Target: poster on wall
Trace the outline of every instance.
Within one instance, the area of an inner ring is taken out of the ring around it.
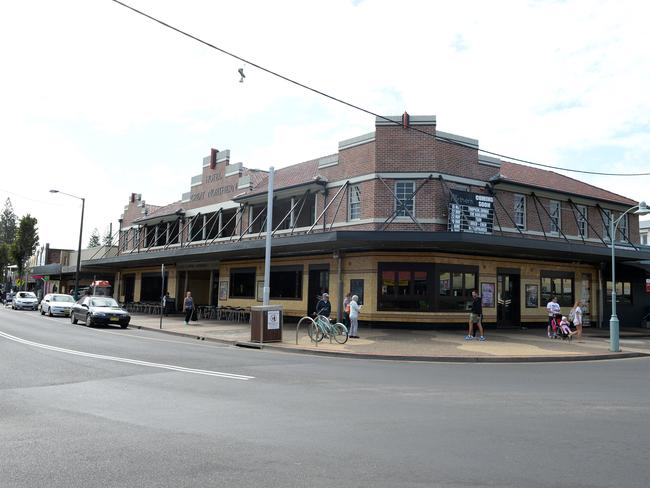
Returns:
[[[227,281],[220,281],[219,284],[219,300],[227,300],[228,296],[229,288],[229,282]]]
[[[481,293],[482,303],[483,307],[492,308],[495,306],[495,283],[481,283]]]
[[[650,293],[650,278],[646,278],[645,291],[649,293]]]
[[[536,308],[539,306],[538,289],[538,284],[526,284],[525,287],[525,298],[526,308]]]

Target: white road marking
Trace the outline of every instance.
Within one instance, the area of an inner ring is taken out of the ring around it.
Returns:
[[[169,370],[197,374],[220,377],[229,379],[246,380],[253,379],[256,377],[215,371],[187,368],[178,366],[137,360],[133,359],[102,355],[67,349],[31,341],[14,336],[0,331],[0,336],[12,341],[27,345],[57,352],[91,358],[107,360]]]

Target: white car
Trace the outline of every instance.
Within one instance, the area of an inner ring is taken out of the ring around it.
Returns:
[[[41,315],[45,315],[46,313],[51,317],[55,315],[59,315],[69,317],[73,306],[75,302],[72,296],[64,294],[47,294],[40,303]]]
[[[22,310],[27,309],[32,310],[36,310],[38,306],[38,300],[35,294],[31,292],[19,291],[14,297],[12,303],[12,309],[17,310]]]

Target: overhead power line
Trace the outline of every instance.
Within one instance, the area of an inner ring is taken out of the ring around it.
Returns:
[[[403,126],[401,123],[349,102],[328,94],[250,61],[191,34],[118,0],[111,0],[114,2],[159,24],[222,53],[288,82],[327,98],[395,125]],[[608,176],[650,176],[650,172],[642,173],[612,173],[582,170],[562,167],[539,163],[479,148],[478,151],[490,155],[518,162],[541,167],[570,172],[595,175]],[[435,135],[412,126],[408,126],[408,129],[418,132],[445,142],[459,146],[473,149],[477,149],[475,146],[451,139]]]

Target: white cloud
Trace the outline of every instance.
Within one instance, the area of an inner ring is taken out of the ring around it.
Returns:
[[[231,2],[131,0],[132,5],[253,62],[379,114],[436,114],[440,130],[477,138],[486,149],[537,161],[591,170],[648,171],[650,100],[645,94],[650,82],[647,48],[650,39],[638,1],[494,2],[365,1],[245,1]],[[16,206],[39,216],[42,241],[65,247],[76,247],[76,204],[46,193],[51,185],[87,197],[86,229],[103,228],[117,220],[131,191],[140,192],[148,202],[162,204],[178,199],[211,146],[232,149],[234,159],[253,167],[282,166],[336,152],[337,141],[373,130],[374,118],[331,101],[175,33],[112,2],[25,0],[4,5],[0,26],[0,41],[3,46],[3,75],[0,79],[0,130],[4,140],[0,147],[4,189],[27,196]],[[644,198],[649,178],[598,178],[585,176],[579,178],[633,198]],[[618,147],[619,156],[616,161],[562,160],[568,154],[592,154],[600,147]],[[48,224],[52,210],[63,210],[72,217],[69,229]],[[246,80],[240,84],[237,68],[245,68]]]

